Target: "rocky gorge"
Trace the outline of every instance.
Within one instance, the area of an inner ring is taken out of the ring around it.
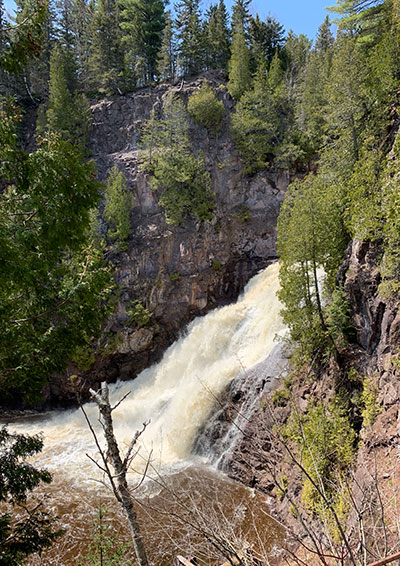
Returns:
[[[276,258],[276,225],[281,203],[291,175],[271,167],[250,176],[245,174],[243,165],[230,133],[229,114],[235,105],[220,74],[211,72],[193,81],[185,82],[173,87],[165,85],[144,89],[132,94],[100,100],[91,105],[93,120],[90,141],[90,149],[101,181],[105,181],[113,165],[124,173],[132,199],[131,230],[126,250],[117,253],[111,246],[108,253],[115,267],[115,280],[119,295],[115,312],[108,323],[100,353],[92,367],[83,373],[72,366],[68,372],[79,375],[79,384],[96,385],[104,378],[111,381],[129,379],[157,360],[191,320],[215,307],[235,300],[250,278]],[[148,176],[139,169],[140,132],[152,109],[162,106],[167,96],[175,92],[186,102],[189,95],[199,89],[205,81],[211,83],[226,109],[220,136],[210,136],[206,129],[189,120],[189,134],[195,153],[203,152],[207,169],[211,174],[216,207],[211,221],[197,221],[190,216],[180,225],[166,224],[164,212],[158,204],[157,194],[151,190]],[[75,401],[75,392],[62,375],[49,384],[46,396],[51,403],[64,405]],[[140,329],[130,320],[128,312],[134,300],[140,301],[151,313],[151,323]],[[102,229],[105,233],[107,228],[103,220]]]

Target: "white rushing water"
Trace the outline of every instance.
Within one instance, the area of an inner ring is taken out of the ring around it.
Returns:
[[[122,448],[127,446],[135,432],[146,420],[150,422],[140,440],[141,444],[139,455],[134,462],[139,471],[151,451],[153,466],[164,469],[176,468],[190,462],[193,443],[199,430],[209,417],[217,397],[234,377],[264,360],[276,345],[275,336],[284,334],[284,327],[279,315],[280,305],[276,296],[278,288],[278,265],[274,264],[253,278],[246,287],[244,292],[235,304],[223,307],[193,321],[179,340],[167,350],[161,362],[142,372],[136,379],[110,386],[111,398],[114,403],[130,391],[128,396],[113,414],[116,434]],[[52,472],[65,475],[71,480],[81,483],[86,477],[95,477],[95,467],[85,454],[96,456],[96,450],[90,433],[80,410],[71,410],[51,414],[42,419],[14,424],[10,428],[29,433],[44,432],[45,448],[37,459]],[[98,426],[97,407],[91,403],[86,405],[86,410],[92,422]]]

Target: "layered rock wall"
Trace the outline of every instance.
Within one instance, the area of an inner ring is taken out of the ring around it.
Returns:
[[[217,73],[211,73],[195,81],[172,87],[164,85],[127,95],[101,100],[92,105],[93,121],[90,145],[92,155],[96,162],[100,180],[105,181],[111,167],[116,166],[125,173],[132,198],[131,229],[126,251],[118,253],[111,252],[111,258],[116,267],[115,277],[119,293],[119,299],[115,314],[107,326],[108,340],[116,344],[115,348],[107,348],[107,356],[101,356],[83,379],[94,385],[103,379],[111,380],[132,378],[145,367],[159,359],[165,348],[175,340],[188,322],[218,305],[234,300],[251,277],[276,257],[276,222],[283,196],[289,182],[288,173],[265,169],[252,176],[245,176],[242,163],[230,133],[230,114],[234,109],[234,103],[227,91],[222,79]],[[224,102],[225,112],[221,133],[217,138],[209,136],[206,129],[197,125],[189,118],[189,136],[195,153],[203,152],[207,168],[211,175],[216,204],[213,220],[198,222],[189,215],[181,225],[167,225],[162,209],[158,205],[158,195],[151,190],[148,176],[138,168],[138,158],[141,128],[153,108],[159,110],[164,105],[166,97],[174,93],[186,102],[189,95],[198,89],[204,80],[208,80],[215,89],[217,97]],[[128,313],[133,300],[139,300],[152,314],[151,323],[143,329],[130,322]],[[61,391],[59,383],[54,383],[49,396],[68,397],[69,393]]]

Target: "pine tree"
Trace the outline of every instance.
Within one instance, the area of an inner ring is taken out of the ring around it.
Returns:
[[[232,135],[245,163],[245,172],[254,173],[257,169],[266,167],[273,156],[276,148],[281,139],[281,121],[276,108],[273,93],[268,83],[266,67],[266,62],[261,62],[255,77],[253,88],[244,93],[236,107],[236,111],[232,116]]]
[[[248,35],[248,29],[249,25],[250,17],[249,7],[251,3],[251,0],[236,0],[233,6],[232,11],[232,19],[231,23],[233,36],[237,31],[244,30],[245,35],[247,41]]]
[[[6,52],[9,42],[8,33],[6,29],[5,15],[4,8],[3,0],[0,0],[0,61],[2,60]],[[8,93],[10,89],[9,78],[8,73],[2,69],[0,64],[0,95],[4,95]]]
[[[41,484],[49,484],[52,478],[47,470],[34,467],[29,461],[32,457],[37,455],[43,448],[43,439],[38,435],[33,436],[11,433],[4,426],[0,430],[0,476],[2,480],[0,484],[0,502],[15,510],[15,515],[19,518],[15,522],[9,512],[0,513],[0,538],[1,544],[0,561],[2,565],[16,566],[24,563],[27,557],[50,546],[62,533],[53,527],[54,517],[47,513],[43,506],[31,492]]]
[[[136,78],[139,83],[144,84],[153,81],[156,77],[158,53],[161,47],[163,30],[165,25],[165,15],[164,0],[123,0],[121,3],[121,27],[124,33],[122,39],[129,52],[129,59],[132,70],[136,68]],[[139,66],[142,72],[141,77],[138,72]]]
[[[176,65],[176,48],[174,38],[173,22],[171,18],[171,12],[167,11],[165,18],[165,26],[163,31],[161,47],[158,54],[157,73],[160,79],[166,81],[170,81],[175,77]]]
[[[191,76],[200,72],[204,67],[205,54],[204,51],[204,36],[201,19],[199,4],[199,0],[181,0],[175,5],[176,15],[176,25],[178,44],[178,66],[180,74],[184,76]]]
[[[221,68],[225,69],[229,60],[230,50],[230,34],[228,26],[228,16],[225,5],[223,0],[220,0],[219,5],[211,5],[206,15],[206,34],[207,46],[206,50],[207,54],[207,64],[208,68],[215,69]]]
[[[165,209],[166,221],[171,224],[177,224],[183,221],[187,213],[193,213],[198,220],[210,220],[215,206],[211,185],[210,173],[206,170],[203,155],[195,156],[192,151],[188,134],[188,123],[186,110],[182,102],[178,97],[171,96],[167,99],[162,119],[157,119],[153,111],[149,121],[145,124],[141,140],[144,148],[140,154],[141,168],[151,174],[151,188],[159,194],[159,204]]]
[[[48,94],[48,86],[51,50],[55,41],[55,33],[54,29],[55,13],[54,7],[51,1],[43,4],[43,12],[44,20],[40,32],[40,42],[35,43],[36,54],[34,60],[30,59],[27,62],[20,70],[21,84],[18,95],[28,97],[31,101],[36,103],[38,98],[41,102],[46,99]],[[16,23],[20,24],[30,19],[32,14],[35,10],[36,3],[32,0],[17,0]],[[32,38],[36,33],[34,31]]]
[[[245,34],[243,29],[236,26],[236,30],[233,36],[231,48],[231,56],[228,67],[229,71],[229,80],[227,86],[229,92],[234,99],[239,100],[243,93],[250,88],[251,84],[250,61],[250,52],[246,42]]]
[[[330,20],[328,15],[320,26],[318,30],[316,39],[315,46],[316,51],[326,53],[332,50],[335,41],[331,31],[331,25]]]
[[[104,94],[109,95],[117,92],[121,93],[124,87],[124,53],[121,41],[122,33],[120,27],[120,10],[117,0],[97,0],[94,10],[92,29],[92,40],[91,53],[89,61],[89,85],[92,90],[96,90]]]
[[[270,16],[268,16],[266,22],[261,21],[257,13],[256,18],[250,18],[250,31],[249,29],[252,52],[252,55],[256,63],[262,59],[266,61],[268,66],[270,64],[274,55],[278,49],[282,47],[284,40],[284,28],[277,20]]]
[[[77,75],[80,88],[87,92],[89,89],[89,62],[91,51],[92,37],[92,21],[94,17],[93,13],[94,9],[93,0],[73,0],[73,18],[72,22],[74,38],[74,49]]]
[[[85,152],[88,138],[91,118],[90,108],[87,101],[84,96],[71,89],[68,82],[76,83],[73,81],[68,81],[69,74],[71,70],[70,53],[59,46],[54,49],[51,57],[50,70],[49,100],[46,115],[46,121],[47,129],[51,132],[57,132],[63,139],[72,143],[83,152]]]

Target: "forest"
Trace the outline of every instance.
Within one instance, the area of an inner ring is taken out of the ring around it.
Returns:
[[[349,352],[355,341],[352,306],[339,273],[351,241],[367,242],[375,246],[380,298],[398,305],[400,288],[400,141],[399,130],[400,62],[400,0],[338,0],[320,26],[315,41],[286,29],[272,15],[263,20],[251,9],[251,0],[236,0],[230,15],[222,0],[202,12],[199,0],[180,0],[169,10],[163,0],[18,0],[15,19],[10,21],[0,0],[0,402],[6,406],[35,406],[50,376],[64,371],[71,359],[78,367],[90,366],[106,322],[118,299],[109,247],[117,253],[125,252],[130,231],[130,202],[124,173],[113,167],[105,183],[99,183],[89,147],[93,100],[139,92],[165,83],[176,86],[210,71],[220,71],[233,105],[228,126],[247,178],[263,170],[288,171],[291,179],[278,220],[277,249],[280,265],[282,317],[290,332],[293,374],[304,372],[305,365],[318,375],[332,362],[347,379],[324,409],[318,399],[301,418],[294,416],[287,420],[281,436],[301,453],[303,442],[315,446],[304,459],[303,502],[309,513],[331,524],[346,520],[345,497],[331,477],[345,477],[354,460],[362,426],[368,427],[378,415],[376,386],[350,367]],[[170,96],[163,108],[151,111],[140,133],[139,167],[147,176],[168,224],[177,227],[193,216],[198,222],[212,222],[216,204],[205,156],[193,146],[188,125],[190,121],[205,129],[210,140],[219,138],[226,110],[219,93],[206,80],[185,104],[179,96]],[[41,450],[41,438],[14,435],[5,428],[0,431],[0,502],[25,503],[31,490],[52,477],[24,461]],[[0,565],[20,564],[29,555],[49,546],[59,533],[38,506],[16,530],[10,513],[0,514]],[[132,325],[146,327],[153,314],[138,300],[130,313]],[[291,400],[289,379],[272,399],[276,406]],[[35,130],[35,147],[26,147],[26,128]],[[333,545],[347,542],[340,528]],[[323,441],[317,434],[328,422]]]

